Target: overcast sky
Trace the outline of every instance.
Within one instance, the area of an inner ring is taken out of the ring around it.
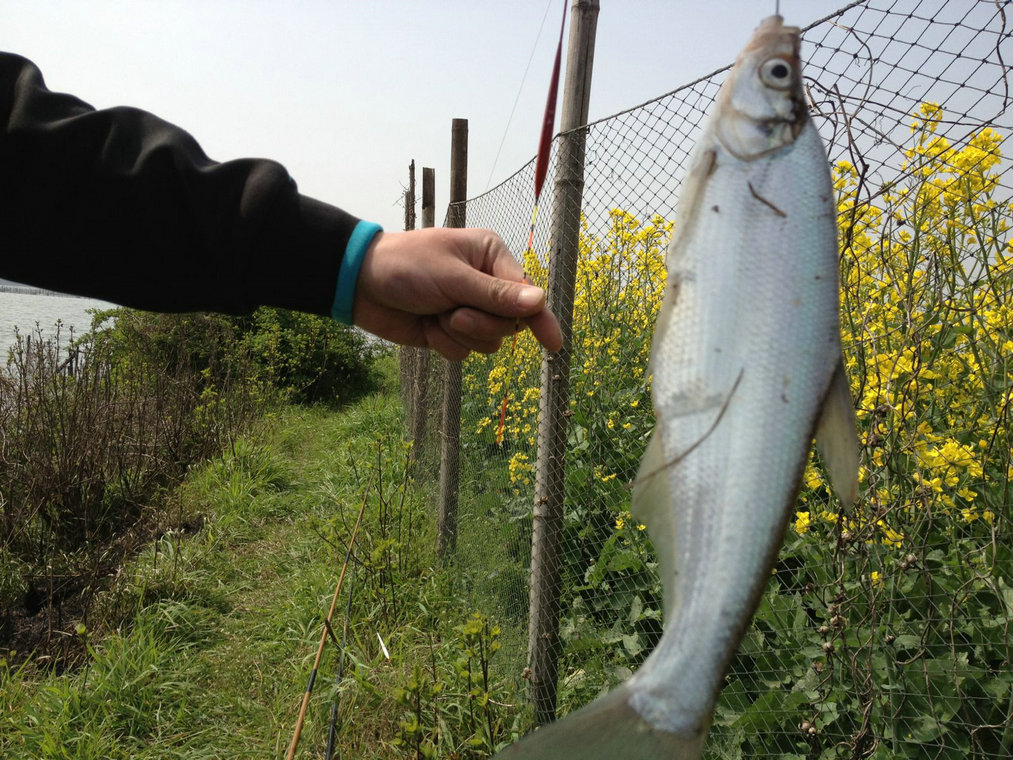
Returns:
[[[401,195],[409,161],[436,168],[437,222],[441,224],[447,200],[451,119],[469,118],[469,195],[477,195],[510,175],[534,155],[563,5],[562,0],[361,0],[0,0],[0,49],[25,55],[40,65],[50,89],[72,93],[95,106],[131,105],[148,110],[189,130],[214,160],[258,155],[283,162],[304,192],[395,230],[402,227]],[[774,0],[600,0],[590,111],[593,120],[641,103],[731,62],[758,22],[774,11]],[[805,25],[847,4],[847,0],[780,0],[781,12],[788,23]]]

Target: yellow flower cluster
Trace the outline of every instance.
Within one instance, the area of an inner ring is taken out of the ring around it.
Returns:
[[[915,525],[926,513],[957,530],[993,530],[1004,510],[1004,486],[1013,476],[1013,452],[1007,421],[1013,405],[1013,241],[1013,202],[1000,187],[1003,136],[987,127],[956,145],[939,132],[944,115],[940,106],[926,102],[913,117],[911,137],[896,180],[876,187],[871,177],[846,161],[833,167],[840,225],[842,343],[862,436],[861,498],[852,513],[838,517],[818,461],[807,464],[794,529],[800,535],[821,536],[831,523],[870,542],[899,547],[916,534]],[[580,483],[613,517],[617,530],[627,524],[628,484],[653,423],[646,373],[652,332],[665,286],[664,253],[673,225],[658,216],[644,222],[616,208],[598,233],[582,219],[576,280],[568,455],[584,459],[586,476]],[[513,351],[508,347],[492,357],[473,356],[464,367],[467,397],[483,410],[475,432],[492,442],[504,394],[508,395],[505,436],[513,485],[528,485],[536,441],[541,355],[529,333],[522,333]],[[523,257],[529,279],[546,285],[548,267],[533,250]]]
[[[841,523],[848,536],[861,535],[871,535],[875,537],[868,540],[877,540],[888,547],[899,548],[903,543],[905,536],[888,525],[885,520],[881,519],[869,522],[863,515],[857,513],[850,517],[843,518],[840,514],[827,510],[822,510],[817,516],[824,524],[835,525]],[[796,532],[801,535],[809,532],[813,527],[813,514],[809,511],[797,511],[793,527]]]
[[[508,464],[510,483],[517,484],[530,485],[531,481],[530,478],[533,468],[529,456],[522,452],[515,452],[511,457]]]
[[[615,530],[620,531],[630,528],[634,528],[638,531],[642,531],[646,530],[646,525],[635,521],[629,511],[622,511],[615,521]]]
[[[607,228],[601,237],[594,235],[582,219],[576,277],[573,330],[572,407],[583,416],[600,415],[605,430],[617,435],[636,435],[637,422],[650,424],[646,370],[655,319],[661,303],[666,275],[664,253],[673,225],[657,215],[644,225],[625,210],[611,211]],[[540,394],[540,349],[528,331],[519,335],[515,347],[510,342],[493,357],[473,355],[464,368],[465,391],[473,398],[483,397],[489,413],[476,422],[476,433],[493,439],[499,420],[499,411],[505,394],[508,398],[504,437],[510,446],[534,447]],[[549,268],[533,250],[525,252],[523,265],[529,280],[545,287]]]
[[[842,260],[842,333],[846,363],[864,436],[863,499],[845,527],[896,548],[904,544],[906,531],[927,513],[950,516],[950,526],[993,525],[1013,457],[1004,410],[1011,408],[1010,370],[1013,363],[1013,247],[1009,235],[1013,214],[1007,192],[998,192],[1003,136],[986,127],[957,147],[938,132],[944,113],[938,105],[925,103],[912,119],[912,143],[905,151],[900,180],[875,189],[851,163],[839,162],[834,173],[840,216]],[[798,534],[811,534],[815,523],[809,516],[826,512],[828,490],[811,463],[804,477],[802,502],[793,527]]]

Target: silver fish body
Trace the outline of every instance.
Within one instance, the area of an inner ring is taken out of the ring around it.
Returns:
[[[848,504],[856,496],[858,460],[854,416],[842,365],[838,310],[836,206],[825,149],[808,115],[801,87],[798,31],[775,16],[764,20],[742,53],[718,96],[712,118],[698,142],[667,258],[668,283],[652,346],[652,389],[657,425],[634,485],[633,514],[646,525],[658,554],[665,596],[665,629],[661,641],[636,674],[604,698],[533,735],[501,754],[504,759],[698,758],[723,677],[765,587],[793,507],[814,433],[837,491]]]

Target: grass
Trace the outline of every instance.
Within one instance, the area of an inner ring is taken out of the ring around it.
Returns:
[[[292,407],[276,412],[259,433],[241,441],[222,457],[193,472],[169,503],[193,529],[163,535],[123,567],[92,613],[91,628],[76,627],[91,654],[84,666],[58,676],[29,663],[18,668],[0,661],[0,756],[26,758],[282,758],[288,744],[356,512],[369,483],[366,512],[347,585],[353,594],[343,683],[336,686],[337,647],[329,645],[316,683],[299,756],[323,756],[331,700],[340,691],[340,757],[377,758],[452,756],[485,757],[518,730],[510,683],[491,667],[502,632],[495,622],[472,614],[465,574],[437,570],[429,495],[404,475],[406,450],[402,440],[400,403],[389,387],[340,411]],[[345,594],[333,621],[336,634],[342,633]],[[382,654],[378,633],[391,655]]]

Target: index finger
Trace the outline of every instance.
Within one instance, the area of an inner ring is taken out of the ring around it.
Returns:
[[[522,265],[516,260],[501,238],[493,233],[488,243],[487,252],[492,261],[487,260],[488,272],[495,277],[504,280],[531,284]],[[562,348],[562,338],[561,329],[555,315],[547,308],[543,306],[541,310],[524,318],[536,339],[548,350],[554,352]]]
[[[550,352],[555,352],[561,349],[563,340],[560,326],[554,314],[547,308],[543,308],[539,313],[525,319],[535,338]]]

